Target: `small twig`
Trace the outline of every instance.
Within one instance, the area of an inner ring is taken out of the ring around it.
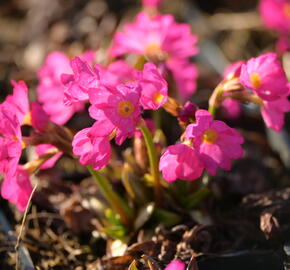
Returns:
[[[28,213],[30,206],[31,201],[34,194],[38,186],[37,182],[33,189],[31,193],[26,207],[22,221],[20,230],[15,247],[16,259],[16,265],[15,269],[18,270],[19,266],[19,261],[18,252],[19,246],[21,239],[24,228],[25,223],[26,219],[26,217]]]

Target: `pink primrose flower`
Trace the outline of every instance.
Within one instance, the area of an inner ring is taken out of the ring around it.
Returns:
[[[34,129],[39,132],[44,132],[49,122],[49,117],[44,110],[42,106],[39,102],[36,101],[31,104],[31,124]]]
[[[61,77],[62,83],[67,87],[64,91],[64,101],[65,105],[71,105],[78,102],[85,101],[89,99],[88,92],[90,88],[98,88],[100,80],[99,73],[97,69],[97,65],[93,68],[91,68],[88,62],[84,61],[79,57],[76,57],[72,59],[70,64],[74,74],[73,75],[67,74],[62,74]]]
[[[161,4],[161,0],[142,0],[142,6],[153,7],[157,7]]]
[[[40,169],[48,169],[53,167],[58,160],[63,154],[64,153],[60,152],[58,153],[57,153],[40,166]],[[45,154],[50,150],[55,148],[55,146],[47,144],[40,144],[35,147],[36,154],[39,156]]]
[[[242,67],[240,79],[242,85],[247,88],[251,89],[264,100],[268,101],[272,101],[278,99],[288,93],[288,82],[284,71],[278,58],[277,54],[273,53],[267,53],[257,57],[249,60]]]
[[[183,108],[179,114],[178,117],[180,121],[185,122],[185,123],[195,119],[195,114],[198,108],[196,105],[189,101],[188,101],[184,104]]]
[[[152,63],[146,63],[142,72],[141,73],[141,77],[139,82],[142,90],[141,93],[140,103],[144,109],[156,110],[160,108],[167,100],[168,93],[167,82],[163,78],[159,72],[156,66]]]
[[[166,270],[185,270],[185,265],[182,261],[178,260],[175,260],[173,261],[168,265],[167,266],[165,269]]]
[[[281,33],[285,34],[289,33],[290,29],[290,1],[288,0],[260,0],[259,7],[259,11],[261,15],[263,22],[264,23],[266,27],[273,29]]]
[[[21,166],[17,166],[16,172],[13,176],[9,175],[6,175],[2,184],[1,189],[1,194],[4,199],[6,199],[17,206],[17,207],[20,211],[24,211],[27,205],[30,196],[32,191],[32,188],[28,172],[24,170]]]
[[[91,128],[86,128],[78,132],[75,136],[72,143],[73,147],[73,153],[78,156],[80,156],[80,163],[83,165],[92,165],[95,170],[99,170],[105,167],[109,161],[111,156],[111,149],[110,142],[108,136],[103,137],[99,137],[94,134],[99,127],[94,126]]]
[[[90,89],[89,93],[91,105],[89,109],[90,116],[97,121],[96,125],[95,134],[97,136],[107,136],[115,130],[116,132],[116,143],[120,145],[125,139],[134,135],[136,125],[140,118],[141,111],[139,103],[140,95],[140,88],[138,84],[133,83],[125,85],[121,84],[112,89],[102,86],[97,89]]]
[[[169,182],[172,182],[178,179],[191,181],[196,179],[200,177],[204,168],[203,164],[200,160],[197,152],[191,147],[187,145],[183,144],[175,144],[177,145],[172,145],[167,148],[160,158],[159,169],[162,173],[164,179]]]
[[[205,167],[210,174],[215,175],[218,167],[228,171],[231,167],[231,160],[240,158],[244,154],[241,145],[244,140],[235,129],[228,127],[224,122],[217,120],[213,120],[212,115],[208,111],[204,110],[198,110],[196,113],[196,123],[188,125],[186,129],[186,139],[192,140],[193,146],[196,150]]]
[[[61,125],[66,123],[72,116],[76,112],[83,110],[84,106],[83,102],[77,102],[70,106],[69,107],[64,105],[64,93],[65,87],[61,81],[61,74],[66,73],[72,73],[70,65],[70,60],[65,54],[61,52],[56,51],[49,54],[46,59],[44,64],[39,70],[37,74],[38,75],[39,83],[37,87],[38,100],[43,104],[44,111],[49,115],[51,121],[57,124]],[[86,54],[81,58],[87,59],[91,61],[91,52]]]
[[[241,113],[241,107],[240,103],[236,100],[231,98],[228,98],[223,101],[221,106],[222,110],[222,111],[225,115],[227,117],[231,119],[234,119],[239,117]]]

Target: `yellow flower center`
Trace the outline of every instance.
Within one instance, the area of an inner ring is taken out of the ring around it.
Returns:
[[[25,116],[23,121],[23,125],[32,125],[31,120],[31,114],[29,111]]]
[[[261,79],[260,75],[257,73],[252,73],[250,76],[250,81],[255,88],[257,88],[261,87],[262,82]]]
[[[218,138],[218,136],[215,130],[211,129],[209,129],[205,131],[203,135],[203,139],[202,137],[203,142],[210,144],[214,143]]]
[[[164,95],[163,95],[160,93],[155,93],[153,98],[154,102],[159,104],[163,101]]]
[[[290,18],[290,4],[289,3],[285,3],[283,7],[283,14],[284,14],[286,18]]]
[[[148,44],[146,47],[145,51],[146,55],[152,56],[160,54],[161,51],[160,44],[156,42],[155,42]]]
[[[118,105],[118,110],[117,108],[119,115],[120,115],[124,117],[128,117],[133,113],[135,109],[133,103],[129,101],[121,101]]]

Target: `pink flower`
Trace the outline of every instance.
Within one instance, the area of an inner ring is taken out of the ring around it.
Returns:
[[[187,145],[183,144],[177,144],[169,146],[160,158],[159,169],[162,173],[163,177],[166,181],[171,182],[175,181],[176,179],[187,180],[191,181],[196,179],[200,177],[204,168],[203,164],[200,160],[198,155],[195,150],[191,147]]]
[[[57,124],[61,125],[67,122],[72,116],[76,112],[83,110],[84,104],[80,102],[76,103],[69,107],[64,105],[63,98],[64,100],[64,92],[65,88],[61,81],[61,74],[66,73],[71,73],[70,61],[68,57],[61,52],[56,51],[49,54],[46,59],[44,64],[39,70],[37,74],[39,79],[39,83],[37,87],[38,100],[43,104],[44,111],[49,115],[51,121]],[[91,59],[91,53],[88,53],[89,59]],[[83,57],[87,58],[86,53]]]
[[[185,269],[185,265],[182,261],[178,260],[175,260],[173,261],[168,265],[167,266],[165,269],[166,270],[183,270]]]
[[[15,175],[11,176],[6,175],[2,184],[1,189],[1,194],[3,198],[8,200],[12,203],[16,204],[17,208],[21,211],[24,211],[27,205],[30,196],[32,191],[32,187],[30,181],[28,172],[27,172],[20,166],[18,166]]]
[[[231,118],[229,119],[234,119],[239,117],[241,113],[241,106],[239,102],[231,98],[226,98],[222,103],[222,110],[226,117]]]
[[[259,11],[262,17],[262,19],[266,27],[276,30],[281,33],[287,34],[290,30],[290,4],[289,0],[260,0],[259,9]]]
[[[279,53],[283,53],[289,51],[290,51],[290,41],[288,36],[281,35],[283,36],[280,36],[276,43],[276,49]]]
[[[48,169],[53,167],[58,160],[62,155],[64,153],[60,152],[58,153],[56,153],[53,157],[49,159],[44,163],[42,164],[40,168],[43,169]],[[39,156],[45,154],[50,150],[54,149],[55,147],[55,146],[47,144],[40,144],[35,147],[36,154]]]
[[[289,112],[290,110],[290,101],[288,100],[288,96],[285,96],[281,98],[274,101],[263,101],[263,105],[261,106],[261,110],[262,116],[267,127],[271,128],[277,132],[281,131],[282,128],[284,124],[284,116],[285,112]]]
[[[222,168],[224,170],[229,170],[231,167],[231,160],[240,158],[243,154],[243,151],[241,145],[243,143],[243,139],[235,129],[231,128],[221,121],[217,120],[213,120],[212,115],[208,111],[204,110],[198,110],[196,113],[196,123],[188,125],[186,129],[186,138],[192,140],[193,146],[196,150],[205,167],[210,174],[215,175],[218,167]]]
[[[136,84],[128,84],[124,85],[120,84],[116,88],[110,89],[101,85],[98,89],[91,89],[89,93],[90,101],[92,105],[89,109],[90,116],[98,121],[95,125],[97,126],[95,135],[100,137],[103,136],[107,136],[115,130],[116,132],[116,141],[118,145],[122,144],[125,139],[134,135],[136,125],[140,118],[141,111],[139,103],[140,95],[140,87]]]
[[[74,74],[73,75],[67,74],[62,74],[61,77],[62,82],[66,87],[64,94],[64,101],[65,105],[70,105],[81,101],[85,101],[89,99],[88,92],[90,88],[98,88],[100,79],[99,75],[99,71],[97,69],[97,65],[95,68],[91,68],[88,62],[82,60],[78,56],[72,59],[70,64]]]
[[[187,60],[182,60],[175,58],[176,59],[172,59],[168,60],[167,65],[168,69],[171,71],[176,84],[177,89],[183,99],[188,99],[190,96],[196,92],[196,82],[198,75],[198,71],[195,65],[191,63]]]
[[[34,129],[39,132],[44,132],[49,122],[49,117],[45,112],[43,109],[43,108],[39,102],[36,101],[31,104],[31,123]]]
[[[23,124],[27,119],[27,117],[29,113],[28,89],[24,81],[18,81],[20,82],[11,81],[12,85],[14,86],[13,91],[13,95],[11,95],[7,96],[5,100],[1,105],[2,107],[6,105],[6,110],[12,112],[16,115],[17,118],[19,123]]]
[[[241,83],[243,86],[253,90],[263,99],[267,101],[271,101],[279,98],[283,96],[288,93],[288,82],[284,71],[278,58],[277,54],[273,53],[267,53],[257,57],[249,60],[242,67],[240,79]]]
[[[224,71],[223,75],[224,79],[233,77],[237,77],[237,79],[240,75],[242,66],[245,62],[246,61],[239,61],[235,62],[227,66],[227,67]]]
[[[143,108],[146,109],[156,110],[158,109],[166,102],[167,98],[167,83],[160,74],[156,66],[152,63],[146,63],[143,70],[141,74],[142,74],[139,82],[140,84],[142,89],[140,102]]]
[[[95,170],[99,170],[105,167],[109,161],[111,156],[111,148],[110,143],[108,137],[98,137],[95,135],[96,127],[86,128],[78,132],[75,136],[72,143],[73,147],[73,153],[78,156],[80,156],[80,163],[83,165],[92,165]]]
[[[179,120],[185,123],[192,121],[194,121],[195,118],[195,114],[198,108],[196,105],[189,101],[188,101],[184,104],[183,108],[179,114],[178,117]]]

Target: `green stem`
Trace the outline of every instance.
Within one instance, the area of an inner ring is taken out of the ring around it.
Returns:
[[[215,117],[216,109],[214,106],[209,106],[208,111],[213,115],[211,116]]]
[[[95,180],[101,192],[112,208],[117,214],[119,214],[121,220],[124,225],[130,226],[131,224],[131,212],[129,208],[119,195],[113,191],[113,188],[110,182],[101,174],[96,171],[89,165],[87,168]]]
[[[153,178],[154,190],[155,198],[155,202],[157,206],[160,205],[161,199],[161,193],[160,176],[158,166],[158,158],[153,141],[151,134],[144,120],[140,126],[140,129],[143,135],[145,142],[149,158],[151,173]]]

